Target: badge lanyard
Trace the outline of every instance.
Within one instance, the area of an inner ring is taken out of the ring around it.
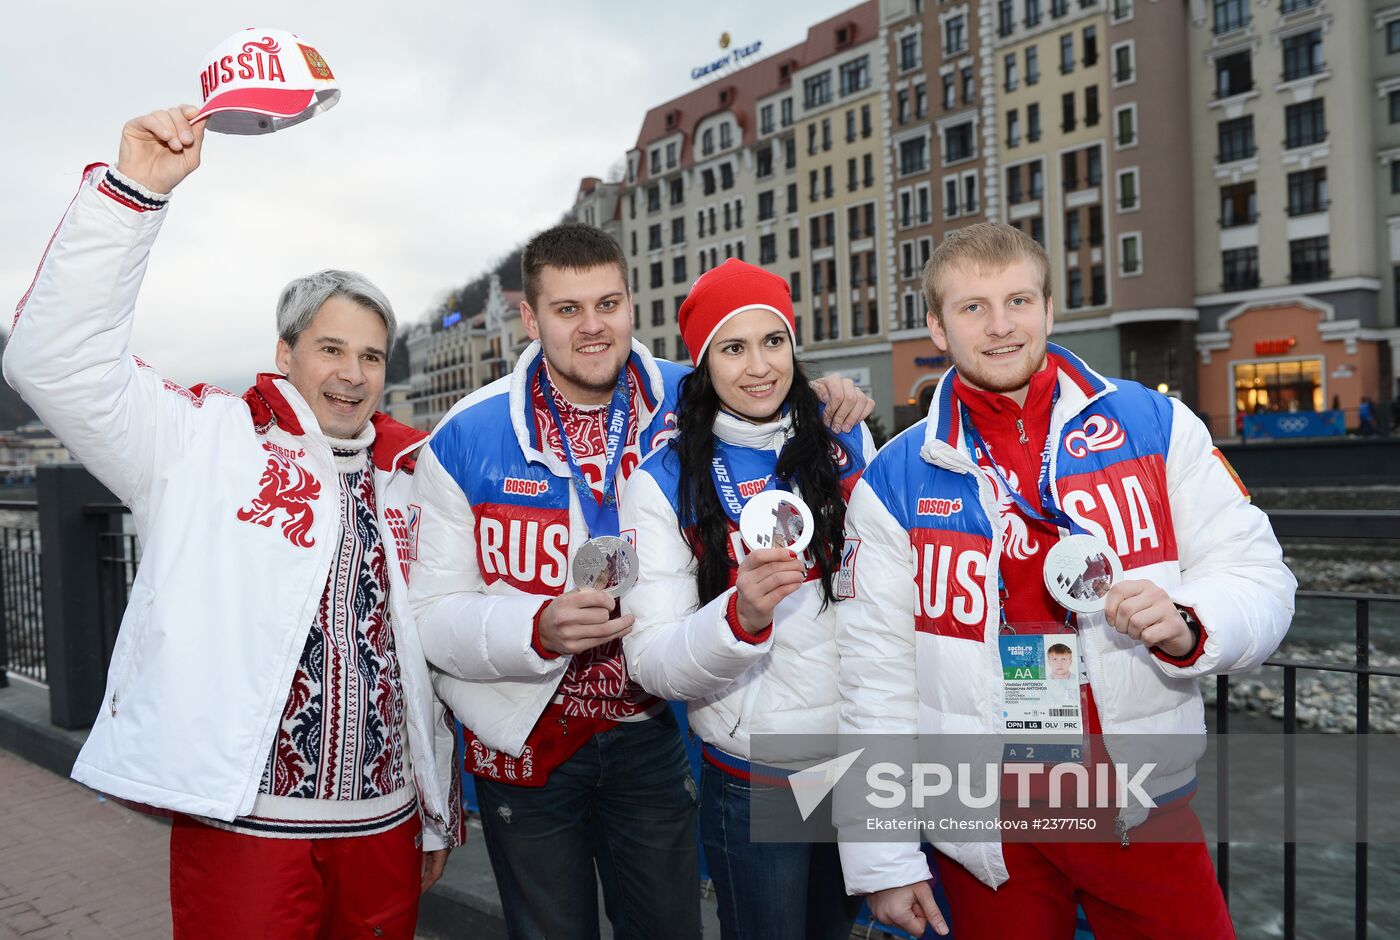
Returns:
[[[721,446],[717,443],[711,460],[711,473],[720,502],[729,518],[737,524],[747,500],[738,493],[738,484],[732,467]],[[760,492],[775,489],[791,491],[790,485],[778,479],[775,462],[774,470],[770,473],[768,481]]]
[[[1025,515],[1038,521],[1047,523],[1063,529],[1071,529],[1071,522],[1055,501],[1050,476],[1050,461],[1054,443],[1048,433],[1042,455],[1038,484],[1043,512],[1035,510],[1017,490],[1009,485],[973,422],[966,406],[960,404],[961,412],[972,460],[977,465],[976,452],[979,448],[986,454],[991,471]],[[1059,390],[1056,386],[1051,403],[1051,414],[1059,398]]]
[[[618,507],[616,495],[616,475],[624,449],[631,415],[631,399],[626,367],[619,374],[607,416],[606,459],[603,481],[603,493],[601,501],[589,484],[574,456],[554,398],[546,366],[542,366],[538,374],[545,400],[560,437],[561,448],[571,472],[571,481],[577,491],[581,511],[590,537],[619,535]]]

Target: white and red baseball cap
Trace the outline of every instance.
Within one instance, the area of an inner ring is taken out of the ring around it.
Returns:
[[[331,68],[316,49],[289,31],[266,28],[246,28],[223,41],[205,57],[200,75],[201,109],[195,120],[207,120],[207,128],[218,133],[248,135],[270,133],[298,124],[332,107],[340,98],[340,89]]]

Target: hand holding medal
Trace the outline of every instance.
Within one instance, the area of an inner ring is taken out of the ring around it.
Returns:
[[[797,590],[805,580],[807,570],[800,556],[810,543],[814,526],[810,509],[793,493],[775,489],[767,489],[755,495],[745,503],[739,519],[740,534],[748,552],[740,566],[736,586],[738,597],[737,610],[741,627],[750,634],[760,633],[772,622],[774,610],[781,601]]]

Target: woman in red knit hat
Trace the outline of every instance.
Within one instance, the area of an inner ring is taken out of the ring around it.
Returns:
[[[796,805],[784,789],[789,771],[759,763],[751,748],[755,734],[833,735],[838,705],[835,603],[839,598],[845,500],[874,449],[864,425],[838,436],[822,424],[820,404],[794,355],[794,315],[788,282],[762,269],[732,258],[700,277],[679,312],[680,329],[697,367],[682,383],[676,436],[644,461],[632,478],[621,509],[621,530],[634,539],[640,561],[640,580],[623,604],[637,619],[624,643],[630,675],[653,695],[688,701],[690,727],[704,741],[700,834],[717,892],[722,938],[845,938],[860,902],[846,896],[835,844],[750,842],[750,805],[775,792],[787,810]],[[746,551],[738,520],[746,504],[769,490],[787,490],[810,509],[809,534]]]

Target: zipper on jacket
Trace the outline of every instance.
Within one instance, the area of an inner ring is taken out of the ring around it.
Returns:
[[[1115,820],[1115,828],[1122,848],[1126,849],[1130,847],[1130,842],[1128,834],[1128,826],[1125,819],[1120,816]]]
[[[117,713],[118,697],[118,693],[114,690],[109,702],[109,708],[111,716],[115,717]]]
[[[1015,422],[1019,437],[1019,443],[1023,445],[1028,444],[1028,438],[1026,434],[1024,424],[1022,419],[1018,417]]]

